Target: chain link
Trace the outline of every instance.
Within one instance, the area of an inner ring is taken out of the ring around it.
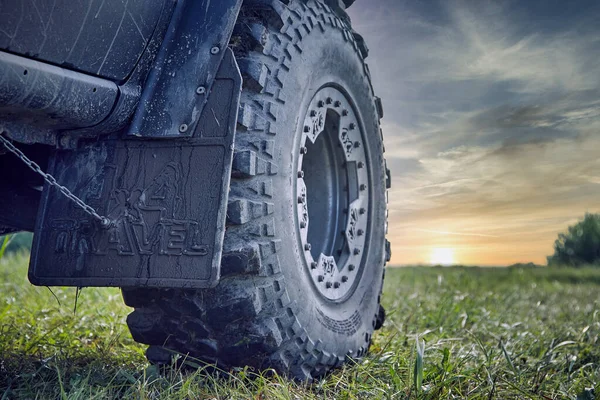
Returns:
[[[75,195],[67,188],[59,184],[53,176],[44,172],[39,165],[29,158],[21,151],[17,148],[4,136],[2,131],[0,134],[0,140],[6,149],[15,155],[29,167],[33,171],[43,177],[44,180],[50,185],[55,187],[65,196],[81,208],[88,214],[99,221],[102,226],[106,227],[110,225],[110,221],[108,218],[97,213],[95,209],[87,204]]]

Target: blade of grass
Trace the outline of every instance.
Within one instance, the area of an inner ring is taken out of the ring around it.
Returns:
[[[425,343],[424,345],[424,340],[419,341],[419,337],[417,335],[416,340],[416,356],[414,370],[414,384],[416,392],[420,393],[423,381],[423,369],[424,349]]]
[[[502,340],[500,339],[499,343],[502,350],[503,354],[509,365],[511,369],[515,374],[515,375],[520,377],[520,374],[514,365],[506,349]]]
[[[14,237],[11,235],[5,235],[1,246],[0,247],[0,259],[3,258],[5,252],[8,245],[12,239]]]
[[[55,371],[56,369],[58,383],[60,390],[60,396],[62,400],[67,400],[67,396],[62,379],[60,371],[58,367],[59,366],[55,366]]]

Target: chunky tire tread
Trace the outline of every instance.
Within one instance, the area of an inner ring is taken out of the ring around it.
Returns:
[[[222,259],[221,280],[217,287],[205,290],[145,289],[123,289],[125,304],[136,308],[126,320],[136,341],[151,345],[146,354],[151,362],[168,364],[170,354],[164,347],[214,363],[224,369],[245,364],[258,368],[270,367],[301,380],[311,380],[342,364],[349,357],[360,357],[366,353],[372,337],[367,332],[362,346],[349,350],[347,354],[332,354],[325,351],[320,340],[312,339],[293,311],[300,305],[291,303],[278,256],[281,242],[274,229],[271,177],[278,174],[274,142],[278,133],[271,128],[277,117],[277,109],[287,102],[282,95],[283,77],[303,51],[303,38],[315,29],[341,31],[346,41],[350,43],[362,61],[368,52],[361,36],[352,31],[347,16],[336,14],[333,7],[314,1],[245,0],[231,43],[245,80],[239,109],[233,168],[227,214],[227,227]],[[386,313],[380,305],[372,323],[374,329],[381,327]],[[374,98],[372,112],[380,118],[383,114],[380,100]],[[363,62],[365,79],[372,90],[368,69]],[[386,256],[389,261],[389,244],[386,240]],[[389,172],[385,178],[389,186]]]

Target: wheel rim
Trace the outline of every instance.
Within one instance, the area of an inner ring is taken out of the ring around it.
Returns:
[[[342,301],[352,294],[362,274],[364,253],[369,233],[367,223],[370,210],[369,191],[369,172],[362,125],[352,104],[342,92],[332,87],[324,87],[317,92],[309,104],[302,132],[296,182],[298,227],[301,246],[307,269],[318,292],[328,300]]]

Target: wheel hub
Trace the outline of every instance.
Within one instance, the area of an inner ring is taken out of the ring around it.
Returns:
[[[303,255],[311,277],[319,293],[329,300],[342,300],[353,292],[362,271],[362,262],[368,235],[367,225],[369,210],[369,174],[362,126],[352,105],[342,92],[332,87],[324,87],[317,92],[310,103],[305,117],[300,147],[296,184],[298,225]]]

